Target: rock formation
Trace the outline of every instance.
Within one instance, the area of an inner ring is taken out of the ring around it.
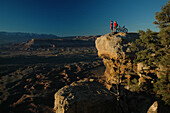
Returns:
[[[161,106],[160,101],[158,107],[158,101],[156,101],[154,97],[145,93],[138,93],[129,91],[127,87],[126,88],[121,84],[127,82],[127,80],[131,78],[131,76],[134,73],[139,75],[138,78],[139,83],[147,82],[143,76],[139,74],[145,67],[141,63],[137,64],[133,62],[135,56],[133,52],[131,52],[130,46],[132,41],[136,41],[134,40],[140,36],[134,33],[120,33],[114,34],[110,33],[100,37],[96,39],[95,43],[97,48],[99,57],[101,57],[106,68],[104,74],[106,77],[106,87],[94,79],[87,79],[81,80],[74,82],[70,85],[65,86],[56,92],[55,95],[54,109],[56,113],[133,113],[160,113],[168,111],[167,107]],[[121,83],[120,87],[115,87],[120,83]],[[153,104],[154,101],[156,102]]]
[[[66,86],[60,89],[55,95],[55,103],[54,109],[56,113],[124,113],[129,113],[128,110],[127,104],[125,104],[122,100],[119,105],[116,99],[116,96],[111,93],[101,84],[97,82],[93,79],[84,79],[86,80],[81,80],[76,83],[75,82],[68,86]]]
[[[109,34],[107,34],[98,38],[97,39],[95,42],[96,47],[98,51],[98,56],[104,59],[103,60],[103,61],[106,68],[105,72],[106,80],[108,88],[113,84],[115,84],[119,83],[121,79],[119,77],[123,78],[124,77],[128,77],[129,73],[134,71],[135,69],[136,71],[136,67],[133,63],[134,55],[130,50],[129,46],[131,45],[131,42],[135,41],[135,39],[139,37],[139,35],[134,33],[129,34],[123,33],[119,33],[115,34],[111,33]]]
[[[152,104],[154,100],[149,96],[145,94],[138,94],[130,92],[122,88],[123,89],[120,90],[125,92],[120,94],[121,96],[119,100],[117,100],[117,96],[111,91],[107,90],[104,86],[94,79],[85,79],[74,82],[70,85],[65,86],[56,92],[54,97],[55,97],[54,107],[55,113],[133,113],[147,113],[147,112],[149,108]],[[150,111],[153,110],[151,106]]]

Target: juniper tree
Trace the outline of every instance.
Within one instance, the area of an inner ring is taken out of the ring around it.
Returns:
[[[159,26],[158,27],[160,28],[160,31],[158,35],[158,47],[159,47],[156,53],[157,57],[157,65],[162,65],[164,68],[165,69],[160,71],[162,71],[161,78],[157,80],[157,81],[154,85],[154,90],[159,94],[162,96],[162,100],[163,100],[168,104],[170,105],[170,73],[169,75],[170,69],[170,59],[169,61],[170,55],[170,22],[170,1],[168,1],[168,3],[164,6],[162,7],[161,12],[156,12],[156,14],[155,19],[158,20],[153,23]]]
[[[146,32],[144,31],[139,30],[140,36],[133,45],[132,49],[136,51],[136,57],[137,55],[136,62],[143,62],[144,65],[149,66],[153,70],[159,69],[161,65],[162,66],[164,70],[159,70],[163,72],[161,72],[161,77],[157,79],[157,81],[154,85],[154,90],[157,94],[161,95],[163,100],[167,103],[170,104],[170,77],[169,73],[170,69],[170,59],[169,61],[170,55],[170,12],[170,1],[168,1],[168,3],[164,6],[162,8],[160,12],[156,12],[155,15],[156,22],[155,20],[154,24],[156,24],[160,29],[160,31],[158,33],[154,32],[149,29],[148,28]]]

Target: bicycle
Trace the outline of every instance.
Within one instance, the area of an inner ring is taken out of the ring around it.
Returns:
[[[117,28],[117,32],[123,32],[127,33],[128,31],[127,27],[126,29],[125,26],[121,27],[120,26]]]

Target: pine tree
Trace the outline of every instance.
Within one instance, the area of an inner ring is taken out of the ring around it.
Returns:
[[[168,3],[164,6],[162,7],[161,12],[156,12],[156,14],[155,19],[158,20],[154,22],[160,29],[160,31],[158,35],[158,48],[157,53],[156,55],[158,56],[157,63],[158,64],[163,66],[165,70],[163,70],[161,78],[157,80],[157,81],[154,85],[154,90],[159,94],[162,96],[162,100],[163,100],[168,104],[170,105],[170,73],[169,75],[170,67],[170,59],[169,61],[170,55],[170,37],[170,1],[168,1]]]
[[[162,96],[162,100],[163,100],[168,104],[170,105],[170,73],[169,75],[170,69],[170,59],[169,61],[170,55],[170,12],[170,1],[168,1],[168,3],[164,6],[162,7],[161,12],[157,12],[155,13],[155,17],[156,21],[153,23],[156,24],[160,29],[159,33],[153,32],[149,29],[148,28],[146,32],[144,31],[139,31],[140,35],[139,40],[138,38],[132,48],[136,50],[136,54],[137,58],[136,57],[136,62],[142,62],[147,66],[151,66],[149,67],[155,70],[159,68],[162,66],[164,70],[159,70],[159,73],[161,73],[161,76],[154,85],[154,90],[156,93],[157,94]]]

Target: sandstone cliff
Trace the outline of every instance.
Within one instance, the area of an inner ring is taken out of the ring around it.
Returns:
[[[122,83],[127,83],[128,81],[134,73],[139,77],[140,77],[137,72],[140,71],[140,66],[133,62],[135,56],[133,52],[132,52],[130,48],[131,42],[135,41],[139,36],[137,33],[119,33],[115,34],[111,33],[100,37],[96,39],[95,44],[98,51],[98,56],[102,58],[106,69],[104,74],[106,77],[106,85],[107,89],[103,84],[100,84],[97,80],[91,79],[80,80],[62,88],[56,92],[55,96],[54,109],[56,113],[133,113],[161,113],[166,112],[169,110],[158,102],[154,100],[157,100],[152,96],[144,92],[142,93],[133,92],[129,91],[127,87]],[[116,89],[116,87],[119,83],[119,89]]]
[[[108,34],[107,34],[98,38],[97,39],[95,42],[96,47],[98,51],[98,56],[104,59],[103,60],[103,61],[106,68],[105,73],[107,85],[108,86],[112,84],[116,84],[121,81],[118,81],[118,77],[128,77],[130,72],[134,72],[132,71],[136,70],[136,66],[133,64],[134,54],[135,53],[132,53],[129,46],[132,44],[130,43],[134,41],[140,36],[136,33],[127,34],[125,33],[119,33],[115,34],[112,33]]]

